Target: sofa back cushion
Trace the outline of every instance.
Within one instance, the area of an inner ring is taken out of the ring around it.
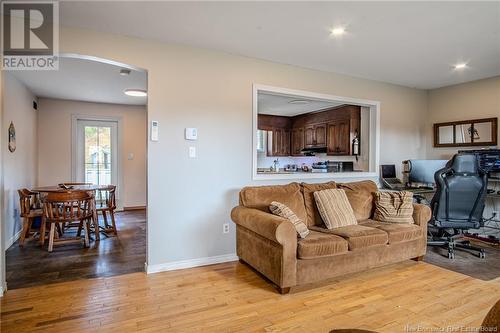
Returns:
[[[347,183],[337,184],[337,188],[344,189],[344,190],[354,212],[355,217],[359,221],[363,221],[368,219],[372,217],[374,209],[374,195],[378,190],[376,183],[372,181],[366,180],[368,181],[363,181]]]
[[[314,184],[302,183],[303,192],[304,198],[305,208],[307,216],[306,225],[311,226],[315,225],[319,226],[323,225],[323,222],[317,207],[314,196],[314,192],[329,189],[336,189],[336,183],[332,181],[330,182]]]
[[[240,192],[240,204],[246,207],[257,209],[270,213],[269,207],[274,200],[285,205],[293,211],[301,221],[306,221],[306,213],[304,205],[304,200],[300,184],[296,182],[285,185],[257,186],[253,187],[244,187]]]
[[[356,225],[357,221],[355,217],[351,206],[343,189],[328,189],[326,190],[318,191],[314,192],[314,197],[321,216],[328,230],[346,226]]]

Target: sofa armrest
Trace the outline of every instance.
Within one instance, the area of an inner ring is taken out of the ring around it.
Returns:
[[[263,237],[274,242],[284,245],[285,243],[292,244],[297,242],[297,236],[296,231],[292,224],[286,219],[263,211],[242,206],[238,206],[232,209],[231,216],[232,220],[238,225],[250,230]]]
[[[427,223],[430,221],[431,217],[431,209],[427,205],[419,204],[415,204],[414,202],[413,206],[414,208],[413,217],[415,224],[422,226],[427,227]]]

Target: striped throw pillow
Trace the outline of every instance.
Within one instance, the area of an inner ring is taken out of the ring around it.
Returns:
[[[270,210],[273,214],[284,218],[290,221],[296,229],[297,233],[301,238],[305,238],[310,232],[305,223],[287,206],[279,202],[273,201],[270,205]]]
[[[357,223],[353,210],[343,189],[329,189],[325,190],[314,192],[314,196],[318,210],[325,225],[329,229],[352,225],[356,225]]]
[[[413,216],[413,193],[408,191],[392,192],[384,191],[386,192],[375,192],[375,207],[374,220],[391,223],[405,223],[412,224],[414,223]]]

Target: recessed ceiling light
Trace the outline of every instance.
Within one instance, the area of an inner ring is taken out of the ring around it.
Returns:
[[[311,102],[307,100],[296,99],[298,100],[292,100],[287,103],[291,104],[308,104]]]
[[[345,32],[345,28],[343,27],[336,27],[332,29],[331,30],[331,35],[334,36],[340,36],[344,34]]]
[[[126,89],[124,92],[126,95],[134,97],[143,97],[147,96],[147,92],[145,90],[137,89]]]
[[[467,67],[467,63],[459,63],[455,65],[454,64],[454,69],[456,70],[465,69]]]
[[[131,72],[129,69],[121,69],[120,71],[120,75],[125,76],[129,75]]]

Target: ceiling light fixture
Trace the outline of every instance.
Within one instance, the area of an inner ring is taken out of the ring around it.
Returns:
[[[311,102],[307,100],[298,99],[296,100],[292,100],[287,103],[291,104],[308,104]]]
[[[335,36],[335,37],[343,35],[345,32],[345,28],[343,27],[337,27],[332,29],[331,30],[331,36]]]
[[[459,64],[454,65],[454,69],[457,70],[465,69],[467,67],[467,63],[457,63]]]
[[[147,92],[146,90],[136,89],[126,89],[124,92],[126,95],[134,97],[145,97],[147,96]]]
[[[129,69],[121,69],[120,71],[120,75],[122,76],[126,76],[130,74],[131,72],[131,70]]]

